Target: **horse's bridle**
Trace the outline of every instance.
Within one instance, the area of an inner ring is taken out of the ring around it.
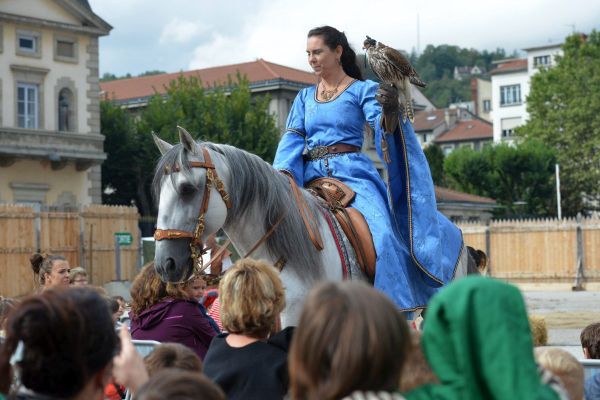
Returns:
[[[208,209],[209,200],[211,188],[214,186],[221,196],[228,210],[232,207],[231,199],[217,173],[208,151],[205,147],[201,147],[204,159],[204,161],[191,161],[187,163],[190,168],[202,168],[206,169],[206,182],[199,214],[195,228],[192,232],[174,229],[156,229],[154,235],[156,241],[191,238],[190,246],[191,256],[194,263],[194,269],[195,273],[201,273],[207,268],[218,255],[213,256],[207,265],[203,265],[202,254],[204,253],[202,240],[202,236],[205,226],[205,215]],[[318,230],[313,231],[309,219],[314,222],[314,217],[309,218],[306,209],[306,205],[293,178],[289,175],[285,174],[290,183],[292,192],[299,207],[302,218],[309,233],[310,239],[320,252],[323,248],[323,242]],[[285,212],[275,223],[255,244],[244,256],[244,258],[248,257],[270,237],[286,216]],[[172,170],[167,166],[165,166],[164,174],[168,175],[173,172],[180,172],[180,166],[176,164]],[[282,255],[275,264],[276,268],[281,271],[286,261]],[[226,248],[225,244],[222,248],[222,250]]]
[[[156,229],[154,235],[156,241],[180,239],[188,238],[192,239],[189,245],[191,253],[191,257],[194,262],[194,268],[196,272],[202,272],[208,265],[204,268],[202,260],[203,248],[202,236],[205,226],[205,215],[208,209],[211,188],[214,186],[221,196],[227,208],[231,209],[232,205],[230,196],[226,191],[222,181],[217,174],[216,169],[206,148],[201,147],[204,159],[204,161],[191,161],[187,163],[190,168],[202,168],[206,169],[206,182],[201,205],[196,225],[193,232],[174,229]],[[170,167],[165,165],[164,174],[168,175],[173,172],[180,172],[180,165],[175,165],[172,171]]]

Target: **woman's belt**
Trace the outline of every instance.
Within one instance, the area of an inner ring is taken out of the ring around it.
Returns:
[[[359,147],[342,143],[339,143],[334,145],[328,146],[316,146],[308,150],[303,156],[305,160],[309,161],[332,157],[338,155],[346,153],[351,153],[360,152],[361,148]]]

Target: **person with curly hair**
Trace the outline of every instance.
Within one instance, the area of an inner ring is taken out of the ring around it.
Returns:
[[[189,297],[180,284],[164,283],[154,269],[154,264],[150,263],[144,267],[135,279],[130,290],[132,298],[131,307],[131,334],[133,339],[148,340],[155,340],[161,342],[181,343],[192,349],[203,360],[211,341],[216,333],[206,317],[197,306],[197,302]]]

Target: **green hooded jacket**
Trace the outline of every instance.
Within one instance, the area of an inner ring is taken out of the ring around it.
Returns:
[[[532,339],[523,297],[516,287],[500,281],[479,276],[470,276],[452,283],[431,300],[425,319],[422,343],[424,353],[433,370],[440,380],[440,384],[428,385],[415,389],[404,396],[409,400],[434,399],[460,400],[499,399],[562,399],[561,395],[550,386],[543,383],[534,359]]]

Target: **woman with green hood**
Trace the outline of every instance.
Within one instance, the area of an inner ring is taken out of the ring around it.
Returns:
[[[427,312],[422,340],[423,352],[441,383],[423,386],[404,395],[409,400],[444,399],[448,400],[503,399],[568,399],[567,394],[554,377],[547,372],[539,370],[534,360],[533,344],[523,297],[517,287],[489,278],[471,276],[452,283],[432,299]]]

